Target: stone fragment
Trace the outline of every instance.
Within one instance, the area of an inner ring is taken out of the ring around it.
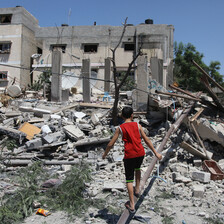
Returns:
[[[12,97],[17,97],[22,93],[21,89],[19,85],[12,85],[8,87],[7,90],[7,94]]]
[[[203,166],[202,165],[202,160],[198,158],[194,158],[193,161],[194,166],[199,167]]]
[[[175,172],[179,173],[183,175],[186,175],[188,172],[188,166],[182,163],[174,163],[176,164],[172,164],[169,166],[172,171]]]
[[[92,122],[95,126],[99,124],[99,120],[98,116],[94,113],[91,115],[91,120]]]
[[[48,179],[50,180],[45,181],[41,186],[45,188],[50,188],[58,186],[63,182],[59,179]]]
[[[66,134],[72,139],[76,140],[76,141],[84,138],[85,135],[84,134],[79,128],[74,125],[66,125],[68,126],[64,126],[63,128]]]
[[[100,129],[99,127],[89,132],[89,136],[92,137],[101,137],[103,135],[103,131],[101,127]]]
[[[35,149],[42,146],[43,145],[42,142],[41,138],[37,138],[32,140],[31,140],[25,143],[26,148],[32,150],[30,149]]]
[[[203,185],[193,185],[193,197],[202,198],[203,198],[204,194],[204,192],[205,190]]]
[[[115,189],[123,191],[125,188],[125,187],[124,183],[120,182],[111,181],[108,181],[104,182],[104,184],[103,189],[106,190],[110,190]]]
[[[204,183],[206,183],[210,182],[211,174],[207,172],[195,171],[193,172],[192,173],[192,180],[198,181]]]
[[[15,129],[2,126],[0,126],[0,132],[1,136],[3,134],[11,137],[17,139],[21,140],[21,141],[25,138],[26,134],[20,131]]]
[[[41,128],[42,133],[44,133],[48,134],[52,132],[49,126],[47,125],[43,125]]]
[[[71,167],[73,166],[69,165],[62,165],[62,170],[66,172],[71,170]]]
[[[183,176],[181,174],[174,172],[172,174],[173,181],[175,182],[190,183],[191,181],[191,179]]]
[[[48,144],[49,144],[53,143],[54,139],[53,137],[49,135],[44,135],[46,136],[42,137],[43,141]]]

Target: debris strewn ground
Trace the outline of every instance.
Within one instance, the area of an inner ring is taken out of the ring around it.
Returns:
[[[91,175],[93,180],[86,184],[86,195],[94,200],[99,199],[103,200],[103,209],[89,207],[87,212],[73,221],[69,222],[65,213],[56,211],[46,217],[36,215],[37,205],[33,211],[33,215],[27,218],[23,223],[53,223],[58,224],[63,223],[116,223],[124,208],[124,205],[128,198],[125,186],[124,168],[122,163],[123,153],[123,144],[121,139],[116,143],[107,160],[102,160],[102,154],[113,133],[115,127],[110,124],[112,101],[106,102],[102,100],[102,96],[96,95],[92,96],[92,103],[88,104],[82,103],[82,94],[71,95],[69,102],[63,103],[57,103],[49,102],[36,95],[29,94],[24,98],[18,98],[10,99],[3,96],[0,111],[0,130],[1,162],[0,187],[1,198],[5,194],[14,194],[18,188],[11,178],[20,168],[39,161],[62,181],[67,172],[71,167],[84,161],[91,165],[92,170]],[[224,223],[224,182],[222,174],[224,167],[224,118],[223,113],[196,101],[193,109],[175,132],[171,134],[162,152],[164,158],[155,168],[146,185],[148,189],[138,202],[139,209],[131,223],[189,223],[193,224],[212,223]],[[171,126],[185,111],[189,106],[191,99],[176,98],[176,101],[160,98],[155,94],[151,99],[148,113],[135,112],[134,120],[140,123],[157,149]],[[142,168],[143,174],[149,165],[153,155],[146,146],[146,156]],[[205,169],[205,160],[214,160],[220,171],[213,167],[214,174]],[[132,104],[131,99],[124,94],[120,107]],[[44,187],[58,183],[54,179],[45,183]],[[214,103],[211,98],[204,96],[207,102]]]

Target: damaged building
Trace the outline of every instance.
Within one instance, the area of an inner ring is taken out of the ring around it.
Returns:
[[[14,49],[17,38],[25,38],[22,34],[9,34],[0,36],[2,41],[10,44],[11,49],[1,54],[2,58],[6,52],[9,60],[2,61],[0,67],[9,82],[8,89],[14,79],[21,87],[21,71],[26,72],[29,82],[36,79],[41,72],[53,67],[53,58],[58,56],[61,72],[68,76],[60,88],[65,89],[75,86],[79,91],[70,94],[66,101],[48,101],[41,91],[26,91],[15,97],[9,96],[5,92],[0,95],[0,168],[0,197],[4,208],[8,206],[6,196],[16,196],[20,187],[18,183],[19,171],[24,167],[28,168],[39,162],[48,174],[48,180],[43,173],[38,175],[34,188],[35,195],[46,196],[48,191],[62,185],[74,166],[86,163],[91,167],[92,182],[85,184],[85,190],[81,192],[84,199],[90,199],[94,202],[103,201],[102,209],[88,204],[88,209],[70,223],[87,223],[94,224],[115,223],[119,224],[144,222],[149,223],[188,223],[196,224],[215,223],[224,223],[223,205],[224,173],[224,110],[219,98],[214,94],[209,95],[201,92],[192,93],[172,85],[172,71],[173,27],[169,25],[154,25],[151,20],[135,26],[129,23],[122,43],[117,52],[117,66],[119,73],[125,70],[140,46],[144,54],[139,56],[132,74],[138,87],[134,96],[129,92],[121,92],[118,106],[120,111],[125,105],[135,107],[134,120],[140,124],[156,149],[164,157],[159,162],[143,142],[146,153],[142,167],[142,176],[140,190],[140,199],[136,198],[136,213],[132,217],[124,206],[128,196],[126,191],[123,161],[123,142],[120,137],[106,159],[102,160],[102,155],[115,130],[111,122],[111,110],[113,106],[114,98],[107,83],[97,80],[92,81],[93,89],[89,103],[85,99],[87,95],[81,86],[90,88],[89,84],[81,81],[79,77],[88,73],[91,77],[104,80],[111,79],[111,48],[115,47],[122,31],[122,27],[94,25],[90,26],[66,26],[41,28],[34,18],[33,41],[34,51],[25,51],[27,59],[30,63],[27,71],[16,68],[23,65],[13,61]],[[58,214],[51,206],[41,202],[40,198],[35,198],[30,204],[23,203],[24,210],[12,206],[12,212],[21,213],[25,223],[46,222],[58,224],[69,223],[64,214]],[[0,9],[3,20],[0,29],[23,26],[14,22],[22,23],[25,19],[22,14],[33,17],[22,7]],[[49,209],[52,214],[47,217],[43,217],[36,214],[39,208]],[[218,86],[211,77],[206,83],[212,82],[224,93],[223,87]],[[22,201],[31,201],[29,196]],[[4,50],[10,47],[4,45]],[[106,96],[105,90],[110,91]],[[168,87],[173,90],[167,92]],[[2,64],[15,66],[8,67]]]
[[[2,20],[0,24],[1,34],[0,44],[1,48],[0,57],[1,64],[0,67],[2,86],[10,85],[14,80],[22,89],[36,80],[39,74],[47,69],[52,67],[52,51],[56,49],[62,51],[62,65],[64,74],[69,75],[62,83],[63,88],[74,86],[82,90],[82,84],[79,78],[82,74],[83,59],[89,59],[91,64],[91,77],[101,79],[111,79],[111,73],[105,75],[106,59],[111,58],[112,54],[111,49],[113,49],[119,41],[123,28],[122,26],[96,25],[86,26],[69,26],[65,24],[53,27],[39,27],[38,20],[22,7],[17,7],[13,8],[4,8],[0,9],[0,17]],[[147,65],[153,78],[166,87],[172,82],[173,78],[173,37],[174,27],[171,25],[153,24],[153,20],[148,19],[143,23],[136,25],[128,24],[123,40],[117,50],[117,55],[116,60],[118,75],[127,70],[128,64],[133,58],[140,47],[147,58]],[[104,90],[104,83],[101,81],[91,80],[91,85],[99,89]],[[134,69],[131,74],[136,81],[138,73]],[[9,65],[4,67],[2,64]],[[25,68],[19,69],[15,67]]]

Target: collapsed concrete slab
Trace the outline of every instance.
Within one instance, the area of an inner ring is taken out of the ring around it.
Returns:
[[[224,126],[222,123],[218,123],[210,122],[209,120],[202,118],[200,120],[194,121],[194,125],[198,133],[202,139],[207,140],[214,141],[224,146]]]
[[[72,139],[76,141],[84,138],[85,135],[77,126],[73,125],[66,125],[68,126],[64,126],[63,129],[68,136]]]
[[[26,134],[18,130],[12,128],[1,126],[0,127],[0,134],[6,135],[16,139],[18,139],[22,141],[24,138],[25,140]]]

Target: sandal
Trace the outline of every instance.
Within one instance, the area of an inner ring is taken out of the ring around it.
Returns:
[[[125,204],[125,206],[131,214],[133,214],[137,211],[135,209],[131,209],[130,206],[130,201],[127,201]]]

